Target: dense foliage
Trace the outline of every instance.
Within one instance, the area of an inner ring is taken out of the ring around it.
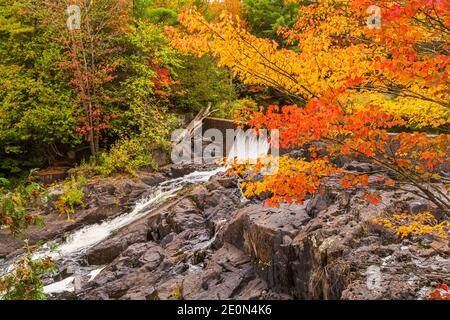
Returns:
[[[264,178],[243,183],[245,196],[269,195],[268,205],[297,202],[322,192],[331,185],[338,190],[362,190],[366,201],[375,210],[386,190],[403,190],[434,203],[433,211],[415,214],[382,212],[372,221],[394,231],[401,238],[425,234],[446,237],[449,229],[450,200],[448,175],[442,174],[449,161],[449,64],[450,3],[442,0],[376,1],[382,18],[373,20],[373,0],[336,1],[278,0],[229,0],[217,1],[195,0],[74,0],[69,3],[80,8],[80,27],[68,27],[68,2],[64,0],[0,0],[0,229],[9,229],[14,236],[21,235],[29,226],[43,222],[33,211],[34,205],[43,200],[43,189],[29,173],[30,169],[61,164],[79,166],[76,174],[109,176],[118,173],[136,174],[139,169],[157,170],[156,153],[169,151],[171,132],[211,103],[216,116],[234,119],[256,129],[279,130],[281,149],[304,148],[308,156],[297,160],[286,156],[277,158],[277,171],[268,171],[274,159],[262,159],[254,166],[236,164],[232,173],[244,174],[266,172]],[[0,279],[0,297],[8,299],[44,299],[42,277],[55,267],[50,259],[33,260],[31,247],[27,245],[25,255],[18,261],[15,271]],[[55,202],[56,207],[69,218],[84,204],[84,181],[82,177],[65,181],[63,193]],[[344,158],[373,163],[376,172],[360,173],[346,171],[338,163]],[[182,299],[182,292],[175,288],[172,295]],[[438,289],[433,298],[442,298]]]
[[[257,129],[280,129],[280,146],[286,149],[310,145],[310,159],[295,160],[285,157],[280,158],[277,172],[270,172],[263,181],[245,183],[246,196],[270,194],[269,204],[278,205],[284,202],[303,201],[307,196],[321,192],[329,177],[338,178],[343,189],[366,189],[370,186],[377,186],[378,190],[400,189],[413,193],[434,203],[438,211],[448,217],[450,210],[450,198],[448,192],[448,178],[440,174],[440,169],[449,162],[449,88],[448,69],[450,61],[448,55],[449,3],[445,1],[410,1],[401,4],[393,1],[378,1],[382,14],[382,25],[373,27],[367,9],[372,5],[371,1],[360,0],[348,2],[327,0],[300,7],[298,20],[290,27],[277,30],[285,41],[298,48],[285,48],[275,41],[257,37],[248,30],[245,23],[237,16],[223,14],[219,20],[210,22],[194,10],[186,11],[180,17],[181,27],[168,29],[172,44],[180,50],[200,55],[211,53],[219,57],[219,65],[231,68],[234,75],[249,85],[269,86],[286,95],[292,102],[282,107],[273,105],[254,114],[249,125]],[[377,165],[379,176],[374,181],[366,174],[355,174],[338,167],[335,160],[342,156],[356,158]],[[381,201],[380,193],[368,193],[365,197],[369,203],[376,205]],[[414,130],[418,128],[435,128],[439,134],[434,137]],[[253,170],[257,172],[268,165],[261,162]],[[250,169],[246,166],[239,166],[237,172]],[[393,135],[399,128],[404,128],[401,133]],[[321,146],[317,148],[317,141],[321,141]]]
[[[298,2],[294,1],[276,0],[243,0],[243,12],[242,16],[251,32],[258,37],[264,37],[283,41],[282,37],[278,35],[278,29],[281,27],[290,27],[297,21],[299,14],[299,6],[311,3],[311,1],[302,1]]]
[[[83,150],[89,150],[91,155],[96,155],[114,145],[121,140],[126,145],[132,145],[131,140],[141,140],[141,153],[148,152],[151,158],[151,150],[167,148],[170,132],[179,124],[175,112],[196,112],[210,102],[216,105],[226,100],[234,100],[234,89],[227,71],[217,68],[212,58],[199,59],[180,54],[169,47],[163,30],[164,26],[177,25],[177,11],[194,4],[207,11],[207,6],[201,1],[115,1],[103,0],[94,2],[81,0],[72,2],[81,8],[81,25],[79,29],[68,30],[67,25],[68,14],[66,1],[0,0],[0,7],[0,126],[0,177],[26,175],[29,169],[66,160],[69,152],[87,154]]]

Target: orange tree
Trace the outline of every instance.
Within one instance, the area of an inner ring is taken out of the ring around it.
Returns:
[[[350,1],[323,0],[300,8],[299,19],[292,28],[278,30],[285,40],[296,46],[296,50],[281,48],[275,41],[257,38],[245,29],[245,23],[238,17],[223,12],[220,20],[210,23],[194,10],[184,12],[179,18],[182,27],[167,29],[172,43],[178,49],[200,55],[210,53],[218,58],[219,64],[230,68],[244,83],[269,86],[283,93],[292,101],[292,106],[272,106],[255,114],[249,123],[253,128],[280,129],[280,143],[282,148],[293,148],[319,140],[325,143],[325,150],[311,150],[311,161],[281,158],[278,172],[259,182],[246,184],[247,196],[269,191],[272,195],[269,204],[276,205],[285,201],[301,201],[308,195],[320,192],[325,178],[338,175],[342,188],[367,188],[369,184],[376,184],[378,188],[404,190],[430,200],[441,212],[448,214],[450,210],[450,198],[448,192],[448,178],[440,170],[449,161],[449,91],[448,68],[450,62],[448,36],[450,22],[448,1],[421,0],[404,2],[390,1],[373,1],[360,0]],[[359,158],[378,165],[377,176],[346,172],[334,164],[333,159],[343,155]],[[380,201],[380,195],[367,192],[366,199],[375,205]],[[431,136],[416,129],[433,128],[437,135]],[[391,134],[393,129],[404,128],[403,133]]]
[[[107,111],[105,107],[112,99],[108,92],[107,88],[115,78],[120,62],[118,54],[125,50],[117,44],[125,34],[132,17],[132,1],[128,0],[111,1],[105,0],[94,1],[80,0],[67,1],[61,0],[53,1],[45,0],[33,4],[28,10],[34,10],[41,13],[41,22],[47,31],[54,34],[54,41],[58,43],[64,48],[66,57],[65,61],[61,63],[61,67],[69,72],[71,77],[70,84],[77,95],[77,104],[81,107],[74,111],[81,125],[76,129],[77,133],[85,137],[89,144],[92,155],[96,155],[100,149],[100,140],[102,132],[109,128],[109,122],[118,115]],[[76,11],[68,11],[69,5],[76,5],[79,9],[79,17],[76,16]],[[71,28],[69,29],[71,19],[73,19]]]

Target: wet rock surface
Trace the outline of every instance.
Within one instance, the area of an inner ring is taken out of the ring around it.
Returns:
[[[48,242],[63,237],[67,233],[73,230],[79,229],[84,226],[94,224],[112,218],[129,210],[137,201],[151,193],[152,188],[164,181],[180,176],[191,173],[197,170],[213,170],[211,166],[194,165],[181,167],[171,165],[161,168],[160,173],[154,173],[140,172],[137,177],[123,176],[117,176],[113,178],[94,178],[88,181],[83,189],[85,197],[84,205],[76,209],[76,214],[71,216],[72,221],[69,222],[66,215],[61,215],[55,205],[55,201],[62,195],[64,191],[62,185],[57,185],[49,191],[48,197],[48,201],[45,206],[40,212],[35,212],[43,216],[45,224],[45,228],[37,227],[30,227],[27,231],[27,237],[32,245],[38,241]],[[0,260],[9,258],[16,255],[22,251],[23,243],[23,238],[12,238],[8,232],[0,230]]]
[[[283,205],[279,208],[269,208],[260,203],[242,202],[236,179],[222,175],[212,178],[209,183],[194,187],[173,203],[128,227],[104,243],[92,249],[88,256],[97,255],[106,257],[107,266],[92,282],[85,285],[76,295],[81,299],[419,299],[430,283],[449,280],[448,242],[444,240],[433,240],[428,247],[407,241],[399,241],[394,235],[371,224],[375,212],[422,201],[403,193],[386,194],[383,203],[378,206],[368,205],[360,193],[325,193],[307,201],[302,205]],[[110,262],[111,250],[115,250],[115,259]]]
[[[257,277],[250,257],[232,245],[223,243],[218,246],[217,234],[221,232],[224,223],[230,219],[241,202],[241,194],[236,180],[223,175],[214,178],[206,185],[194,186],[169,205],[156,210],[140,220],[123,229],[106,241],[89,250],[87,257],[89,263],[108,264],[104,270],[91,282],[84,287],[78,295],[83,299],[162,299],[177,298],[179,294],[186,298],[199,299],[236,298],[242,295],[261,298],[262,292],[268,288],[263,281]]]
[[[417,241],[400,240],[393,233],[371,223],[377,212],[403,210],[416,213],[433,207],[425,201],[401,191],[383,193],[383,202],[375,206],[363,199],[364,194],[356,191],[338,192],[331,188],[299,205],[294,204],[273,208],[266,207],[260,200],[247,201],[243,199],[237,178],[221,173],[213,177],[206,183],[188,186],[174,198],[155,209],[150,210],[143,217],[112,234],[105,240],[86,251],[81,258],[69,267],[61,265],[59,275],[52,280],[57,281],[74,276],[74,292],[53,295],[53,299],[139,299],[144,300],[171,299],[424,299],[432,283],[450,283],[449,240],[425,237]],[[168,177],[176,178],[190,171],[168,168],[164,174],[145,177],[125,188],[126,181],[121,181],[120,188],[116,185],[94,189],[103,203],[96,202],[88,210],[100,210],[119,200],[124,204],[111,212],[118,212],[127,206],[128,201],[144,196],[150,189]],[[350,161],[346,170],[370,171],[375,169]],[[121,197],[121,190],[130,190],[126,199]],[[98,270],[97,274],[88,276],[93,270]],[[98,219],[83,217],[82,213],[80,219]]]
[[[67,216],[60,214],[54,203],[63,192],[59,189],[55,189],[50,192],[49,196],[49,200],[42,213],[45,224],[45,228],[39,227],[31,227],[27,232],[27,236],[31,244],[41,241],[50,241],[60,237],[73,230],[78,229],[86,225],[94,224],[114,217],[129,209],[137,200],[141,198],[148,189],[148,185],[137,179],[124,178],[115,180],[95,180],[91,181],[84,187],[85,199],[83,207],[78,209],[75,215],[71,216],[72,221],[68,221]],[[0,259],[10,257],[20,252],[23,245],[23,239],[19,238],[12,238],[8,232],[4,231],[0,231]],[[152,175],[147,178],[152,179]]]

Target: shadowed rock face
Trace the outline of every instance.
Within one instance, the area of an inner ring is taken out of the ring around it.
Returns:
[[[85,253],[74,265],[61,267],[57,280],[75,275],[75,291],[72,295],[62,294],[52,298],[97,299],[350,299],[415,299],[424,297],[432,282],[450,282],[449,240],[423,237],[416,241],[400,240],[392,233],[376,226],[370,222],[378,211],[404,210],[414,213],[433,207],[425,201],[402,192],[384,192],[382,201],[378,206],[368,205],[362,193],[327,191],[308,200],[302,205],[283,205],[279,208],[270,208],[259,202],[242,201],[237,178],[219,174],[205,184],[188,187],[174,199],[117,232]],[[97,184],[88,198],[92,212],[108,206],[95,203],[97,197],[102,197],[107,193],[114,199],[122,199],[121,186],[125,182],[121,180],[118,185],[106,186]],[[128,194],[145,194],[149,190],[137,182]],[[92,270],[103,268],[93,280],[76,268]],[[168,170],[177,177],[180,169]],[[152,186],[153,180],[148,176],[146,185]]]
[[[78,210],[71,218],[74,221],[67,221],[67,216],[59,214],[54,203],[63,192],[62,188],[58,187],[50,191],[49,196],[49,200],[45,207],[38,213],[42,214],[45,222],[45,228],[37,227],[30,227],[27,231],[27,236],[31,244],[41,241],[50,241],[60,237],[66,233],[84,226],[97,223],[114,217],[122,213],[127,210],[148,191],[149,185],[144,183],[144,179],[148,182],[160,181],[162,175],[150,174],[143,176],[143,179],[135,179],[125,178],[118,180],[107,179],[90,181],[84,188],[85,197],[84,206]],[[23,245],[23,240],[19,238],[12,238],[8,232],[5,230],[0,232],[0,259],[10,257],[20,252]]]
[[[223,228],[241,204],[241,195],[236,179],[223,176],[214,179],[204,186],[197,186],[188,191],[177,200],[123,229],[106,241],[87,251],[87,259],[90,264],[108,264],[106,268],[91,282],[82,287],[79,296],[84,299],[166,299],[173,298],[173,291],[178,288],[184,298],[199,299],[259,298],[270,295],[266,284],[256,273],[250,256],[231,244],[222,242]]]
[[[191,189],[175,201],[126,228],[88,252],[87,259],[90,264],[107,264],[106,268],[91,282],[84,284],[76,294],[82,299],[172,299],[181,297],[185,299],[412,299],[420,297],[420,289],[430,285],[436,276],[449,278],[448,243],[443,240],[429,240],[428,250],[407,241],[401,242],[392,234],[370,224],[375,212],[405,205],[413,211],[418,200],[402,193],[385,194],[383,203],[377,207],[367,205],[359,193],[343,193],[327,192],[307,201],[302,205],[283,205],[279,208],[269,208],[260,203],[242,203],[236,179],[222,175],[211,179],[209,183]]]

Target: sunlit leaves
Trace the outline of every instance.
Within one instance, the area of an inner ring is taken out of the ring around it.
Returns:
[[[372,220],[373,223],[381,225],[386,228],[393,231],[398,236],[402,239],[412,236],[423,235],[435,235],[442,238],[448,238],[450,227],[450,222],[446,221],[439,221],[431,212],[423,212],[414,215],[412,214],[380,214],[380,216]]]
[[[276,173],[269,171],[261,181],[254,182],[251,178],[242,185],[246,197],[260,196],[264,193],[268,193],[272,195],[267,202],[269,206],[277,206],[284,202],[292,203],[293,202],[302,203],[305,197],[320,192],[323,179],[339,171],[339,170],[327,161],[323,159],[314,160],[309,162],[304,160],[295,160],[288,157],[280,157],[278,160],[278,165]],[[241,165],[234,167],[233,173],[242,174],[250,171],[256,175],[268,167],[261,165],[257,165],[252,167]]]
[[[280,33],[288,43],[298,43],[298,51],[279,48],[278,44],[270,40],[258,38],[248,32],[238,18],[223,14],[220,21],[210,23],[195,11],[188,11],[180,15],[181,28],[170,29],[172,44],[181,50],[201,55],[207,53],[218,56],[221,65],[229,67],[246,83],[270,86],[301,99],[307,100],[312,97],[325,96],[338,100],[343,104],[351,105],[356,109],[364,110],[369,105],[376,105],[385,113],[401,116],[409,126],[436,127],[449,123],[448,112],[449,104],[448,53],[448,3],[444,1],[411,1],[401,5],[391,1],[378,1],[377,5],[381,7],[383,17],[382,28],[373,30],[366,26],[367,15],[366,10],[374,1],[362,0],[347,2],[328,0],[300,7],[300,18],[293,27],[281,29]]]

